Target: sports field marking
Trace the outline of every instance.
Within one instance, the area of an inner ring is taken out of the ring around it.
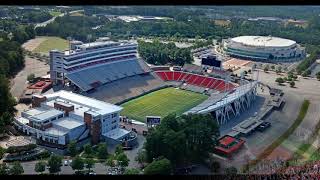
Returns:
[[[208,96],[201,94],[189,91],[182,90],[173,88],[165,88],[167,89],[162,89],[158,91],[153,92],[146,95],[130,101],[121,105],[124,109],[122,110],[121,114],[130,118],[143,122],[145,121],[145,116],[159,116],[164,117],[171,113],[176,113],[178,116],[195,106],[199,104],[208,98]]]

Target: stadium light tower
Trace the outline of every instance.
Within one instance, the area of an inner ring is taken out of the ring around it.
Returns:
[[[69,51],[71,48],[71,44],[72,38],[73,37],[69,36],[67,38],[69,45]]]
[[[87,39],[89,42],[89,46],[90,48],[91,38],[92,40],[92,35],[90,34],[87,35]]]

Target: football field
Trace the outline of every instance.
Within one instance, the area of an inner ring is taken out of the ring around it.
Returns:
[[[145,116],[161,116],[162,118],[171,113],[175,113],[178,115],[180,115],[186,111],[199,104],[208,98],[208,96],[201,94],[193,92],[172,88],[166,88],[148,94],[138,98],[132,100],[121,105],[124,109],[122,110],[121,115],[129,117],[129,118],[143,122],[145,122]]]

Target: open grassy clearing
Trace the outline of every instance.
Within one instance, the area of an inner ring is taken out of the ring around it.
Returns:
[[[71,13],[70,16],[84,16],[83,12],[74,12],[76,13]]]
[[[165,88],[167,89],[162,89],[158,91],[153,92],[146,95],[130,101],[121,105],[124,109],[122,110],[121,114],[130,118],[143,122],[145,121],[145,116],[159,116],[164,117],[171,113],[175,113],[178,115],[180,115],[186,111],[199,104],[208,98],[208,96],[201,94],[193,92],[172,88]]]
[[[59,37],[45,37],[46,39],[37,46],[33,51],[33,52],[42,53],[48,54],[50,50],[56,49],[59,50],[63,50],[67,49],[69,45],[68,46],[68,41]]]
[[[50,15],[55,16],[53,17],[58,16],[63,13],[59,12],[60,11],[50,11],[50,13],[49,11]]]

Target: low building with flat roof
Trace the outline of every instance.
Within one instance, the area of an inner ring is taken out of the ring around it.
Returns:
[[[20,117],[16,117],[14,122],[18,129],[27,134],[32,135],[42,142],[65,146],[71,141],[80,141],[89,137],[94,145],[101,141],[110,140],[110,139],[117,143],[121,143],[124,139],[128,139],[130,136],[130,131],[119,128],[119,114],[122,109],[122,107],[77,94],[63,90],[51,94],[43,95],[34,95],[32,99],[32,109],[22,112]]]

